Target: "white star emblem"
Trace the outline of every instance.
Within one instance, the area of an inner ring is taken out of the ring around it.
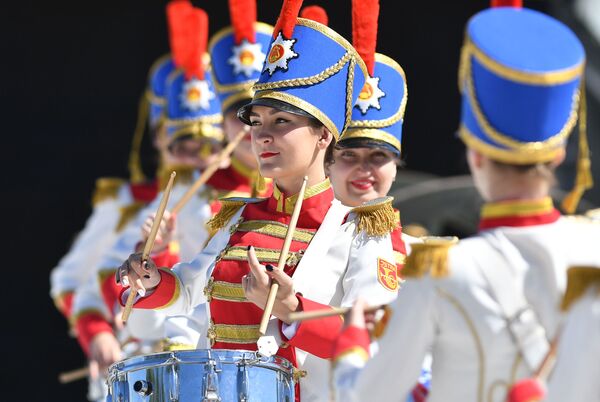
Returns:
[[[182,93],[180,94],[180,98],[185,108],[192,111],[196,111],[201,108],[207,110],[210,108],[210,100],[215,99],[215,94],[210,89],[206,80],[201,80],[193,79],[184,84]]]
[[[283,39],[280,31],[275,41],[272,44],[268,55],[265,61],[265,67],[262,72],[269,70],[269,74],[272,75],[278,67],[284,70],[288,70],[288,60],[294,57],[298,56],[292,49],[293,44],[296,42],[296,39],[287,40]]]
[[[234,70],[234,74],[238,74],[242,73],[247,77],[251,77],[254,72],[260,72],[266,55],[262,52],[260,43],[251,44],[246,39],[241,44],[233,47],[233,55],[228,59],[228,63],[232,65]]]
[[[363,87],[356,102],[355,106],[358,106],[362,113],[366,114],[369,107],[373,107],[377,109],[381,108],[379,101],[381,97],[385,96],[385,94],[378,86],[379,82],[379,78],[369,77]]]

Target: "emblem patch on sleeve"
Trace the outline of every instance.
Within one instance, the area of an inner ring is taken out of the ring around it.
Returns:
[[[385,288],[390,291],[398,291],[399,283],[397,273],[397,269],[396,265],[378,257],[377,262],[377,270],[378,280],[382,285]]]

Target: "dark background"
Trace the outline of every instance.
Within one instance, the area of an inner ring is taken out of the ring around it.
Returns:
[[[67,323],[55,309],[49,296],[49,274],[89,215],[91,195],[96,177],[105,176],[127,177],[127,160],[130,142],[136,119],[138,99],[145,87],[147,71],[153,61],[169,50],[163,1],[143,0],[106,0],[99,2],[71,1],[19,2],[1,13],[2,54],[0,91],[3,149],[1,160],[7,180],[2,181],[4,254],[9,259],[4,263],[1,343],[3,352],[1,401],[81,401],[85,399],[86,381],[61,386],[56,379],[59,372],[81,367],[86,361],[75,340],[67,336]],[[470,16],[488,5],[487,1],[412,1],[381,0],[381,9],[378,51],[396,59],[406,70],[409,95],[404,127],[403,152],[407,169],[445,177],[467,173],[463,145],[454,136],[459,116],[459,96],[456,83],[459,52],[465,23]],[[587,45],[588,52],[598,56],[598,47],[572,18],[569,3],[532,1],[524,4],[557,16],[575,28]],[[305,5],[320,4],[328,10],[331,27],[350,39],[350,1],[307,1]],[[193,1],[211,16],[210,33],[229,24],[226,1]],[[281,2],[258,0],[259,20],[274,24]],[[573,175],[571,158],[560,173],[561,186],[568,189]],[[589,126],[592,146],[598,149],[597,120]],[[588,194],[588,200],[600,205],[600,197],[598,191]],[[590,112],[600,109],[590,93]]]

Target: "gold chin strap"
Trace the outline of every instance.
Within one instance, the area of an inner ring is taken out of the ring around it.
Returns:
[[[146,180],[141,164],[140,151],[149,111],[149,103],[144,93],[139,101],[138,112],[138,116],[132,142],[129,158],[128,166],[130,174],[130,179],[132,183],[140,183]]]
[[[581,83],[581,95],[579,109],[579,142],[578,157],[576,167],[576,175],[574,187],[564,198],[561,205],[564,211],[569,214],[574,213],[584,192],[593,187],[593,179],[591,171],[591,164],[589,148],[587,138],[587,118],[586,97],[585,82],[582,76]]]

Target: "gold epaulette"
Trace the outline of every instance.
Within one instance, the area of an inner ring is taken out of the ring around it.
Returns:
[[[226,226],[231,219],[239,210],[243,206],[249,203],[255,203],[263,201],[263,198],[229,197],[231,198],[223,198],[218,200],[222,203],[220,211],[208,221],[206,225],[211,233],[215,233],[222,228]]]
[[[447,276],[449,272],[448,263],[448,253],[450,248],[459,242],[457,237],[441,237],[429,236],[427,237],[422,237],[423,243],[411,243],[411,253],[407,256],[405,264],[401,272],[401,277],[422,277],[425,273],[429,272],[431,276],[435,278]]]
[[[592,286],[600,286],[600,266],[596,267],[586,266],[577,266],[573,267],[570,267],[567,272],[568,279],[567,280],[567,288],[563,298],[561,308],[566,311]]]
[[[120,189],[126,182],[126,180],[118,178],[114,178],[104,177],[96,180],[96,185],[92,199],[92,205],[95,206],[99,203],[107,199],[116,198],[118,194]]]
[[[382,197],[366,202],[359,206],[352,209],[350,212],[356,215],[357,232],[363,231],[369,235],[376,236],[383,236],[390,233],[398,227],[399,223],[397,215],[392,206],[393,197],[392,196]]]
[[[175,180],[177,184],[188,184],[193,182],[196,168],[188,166],[164,166],[166,167],[161,167],[157,173],[158,185],[158,189],[164,189],[170,178],[172,171],[176,171],[176,178]]]

